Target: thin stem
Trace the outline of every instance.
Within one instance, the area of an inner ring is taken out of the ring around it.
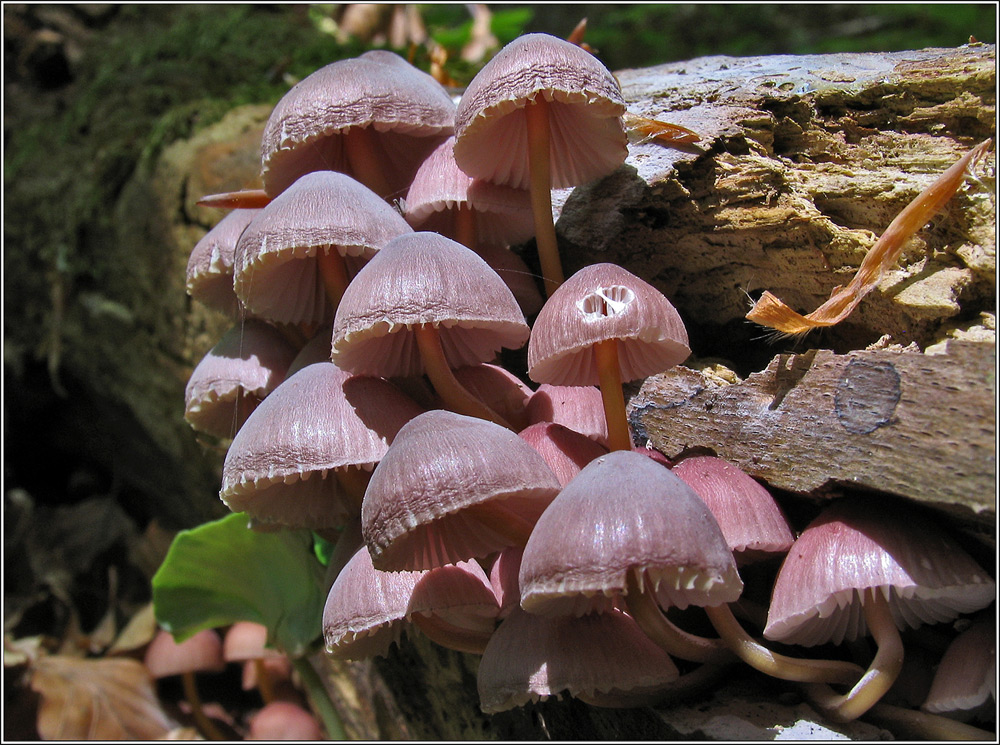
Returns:
[[[610,450],[632,450],[632,441],[627,418],[618,357],[618,341],[614,338],[595,344],[593,348],[607,424]]]
[[[429,324],[420,324],[413,329],[421,357],[427,375],[436,391],[448,408],[456,413],[488,420],[512,430],[506,421],[483,402],[471,394],[456,378],[444,354],[439,333],[435,327]]]
[[[469,205],[458,205],[453,212],[453,227],[454,239],[471,250],[475,251],[478,245],[477,232],[477,219],[475,209]]]
[[[892,730],[895,735],[905,737],[932,741],[937,740],[997,741],[995,733],[947,717],[916,710],[908,709],[878,702],[865,714],[865,720],[878,724]]]
[[[343,149],[353,177],[383,199],[388,199],[392,196],[390,187],[384,176],[385,165],[380,162],[375,132],[372,127],[351,127],[343,133]]]
[[[192,709],[192,713],[199,729],[206,738],[212,740],[228,740],[207,716],[204,712],[198,691],[194,672],[186,672],[182,675],[183,687],[186,698]]]
[[[904,655],[903,644],[890,612],[888,602],[884,595],[876,589],[871,589],[864,601],[863,607],[866,621],[878,648],[877,652],[868,669],[847,694],[838,695],[827,686],[819,685],[807,687],[807,696],[831,720],[844,722],[854,720],[874,706],[896,680],[902,667]]]
[[[326,731],[327,738],[333,740],[346,740],[347,736],[340,717],[331,700],[325,686],[309,660],[305,657],[294,657],[292,661],[292,665],[299,675],[313,710],[320,717]]]
[[[550,135],[549,106],[540,93],[524,107],[528,142],[528,156],[530,177],[529,188],[536,233],[536,242],[546,295],[550,296],[564,280],[552,215],[551,196]]]
[[[317,263],[327,296],[334,309],[338,307],[341,299],[350,281],[346,268],[344,258],[335,247],[327,247],[326,251],[322,248],[317,249]]]
[[[258,657],[251,661],[253,665],[258,689],[265,704],[273,702],[275,699],[274,684],[263,658]]]
[[[727,603],[719,606],[705,607],[705,611],[716,630],[732,651],[745,662],[761,672],[780,679],[802,682],[837,683],[849,685],[855,682],[864,671],[861,667],[850,662],[831,660],[799,659],[774,652],[751,637],[738,622]]]
[[[644,580],[644,587],[640,587],[634,571],[629,571],[627,578],[627,592],[626,599],[629,612],[646,635],[671,656],[695,662],[708,663],[721,663],[733,660],[734,656],[721,640],[704,638],[682,630],[676,626],[665,617],[656,601],[648,579]]]

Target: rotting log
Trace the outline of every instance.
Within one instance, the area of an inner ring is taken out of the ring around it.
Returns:
[[[719,377],[682,367],[648,378],[629,406],[633,428],[669,457],[693,447],[706,447],[772,486],[795,494],[826,498],[852,489],[902,497],[944,512],[985,540],[991,537],[995,526],[995,344],[951,341],[941,354],[926,354],[914,348],[857,350],[840,356],[825,349],[777,355],[765,369],[736,384],[721,383]]]

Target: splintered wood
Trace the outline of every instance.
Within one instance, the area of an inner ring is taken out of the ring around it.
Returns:
[[[765,291],[746,315],[747,319],[786,335],[804,334],[816,328],[831,326],[845,319],[877,284],[884,273],[896,264],[908,240],[930,220],[955,193],[969,173],[991,146],[993,140],[987,140],[974,148],[951,167],[901,211],[866,255],[853,279],[845,286],[836,287],[827,301],[814,311],[805,315],[800,314],[785,304],[769,291]]]

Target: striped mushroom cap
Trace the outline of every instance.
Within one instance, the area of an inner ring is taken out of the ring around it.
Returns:
[[[575,186],[605,176],[623,163],[627,154],[626,137],[621,118],[626,106],[617,80],[595,57],[576,45],[546,34],[525,34],[507,45],[484,66],[464,92],[456,115],[454,156],[460,168],[470,176],[519,188],[529,187],[528,149],[524,107],[538,94],[551,103],[551,187],[556,188]]]
[[[489,715],[565,693],[597,705],[640,705],[645,695],[663,689],[679,677],[678,670],[668,655],[647,638],[631,618],[618,610],[575,617],[548,618],[529,614],[514,606],[490,639],[479,665],[477,681],[481,709]]]
[[[599,457],[608,453],[608,448],[578,432],[553,422],[539,422],[521,430],[518,435],[531,445],[543,458],[557,477],[561,485],[565,486],[589,463]]]
[[[371,150],[364,154],[382,174],[390,193],[378,195],[383,198],[403,195],[419,165],[439,142],[453,132],[455,106],[446,90],[429,75],[419,70],[394,53],[383,50],[373,50],[354,58],[337,61],[318,70],[294,86],[275,106],[264,130],[261,152],[263,188],[272,197],[277,196],[305,173],[320,170],[335,170],[353,175],[365,184],[350,138],[358,128],[371,135]]]
[[[608,442],[608,429],[604,411],[600,389],[593,386],[579,386],[573,385],[557,386],[542,382],[529,399],[526,409],[529,423],[552,422],[584,435],[607,448]]]
[[[626,593],[629,572],[648,579],[661,606],[718,605],[738,600],[743,588],[732,555],[711,512],[688,485],[664,467],[646,456],[630,451],[616,451],[591,461],[557,496],[538,521],[524,549],[519,576],[522,609],[544,615],[575,615],[606,609]]]
[[[387,570],[425,569],[487,555],[511,545],[523,544],[536,520],[559,490],[559,483],[540,455],[510,430],[487,421],[437,409],[416,417],[400,430],[395,441],[373,473],[362,505],[362,532],[377,567]]]
[[[235,294],[233,286],[234,256],[237,243],[245,227],[259,213],[259,209],[235,209],[225,216],[196,243],[189,258],[186,278],[187,292],[191,297],[209,307],[234,317],[238,316],[242,307]]]
[[[707,505],[716,518],[729,545],[736,555],[737,562],[746,562],[786,553],[795,538],[784,514],[767,489],[735,465],[713,456],[694,456],[683,459],[672,468],[673,472],[691,486]]]
[[[504,246],[526,242],[535,234],[529,194],[526,190],[475,180],[459,169],[453,157],[454,137],[449,137],[430,154],[417,171],[406,197],[405,218],[415,230],[436,232],[464,243],[456,224],[459,209],[474,210],[475,230],[474,245],[465,245],[478,251],[478,245],[495,245]]]
[[[318,255],[337,251],[355,271],[391,239],[412,231],[403,218],[387,203],[354,179],[341,173],[322,171],[303,176],[259,212],[243,232],[235,250],[234,291],[246,307],[256,315],[279,322],[320,324],[332,322],[335,310],[327,295],[318,262]]]
[[[929,712],[939,714],[951,713],[955,714],[972,713],[996,697],[996,620],[983,618],[974,622],[951,642],[945,652],[936,671],[927,696],[921,708]],[[995,714],[995,706],[990,706],[989,711]]]
[[[327,528],[341,526],[355,510],[333,472],[338,469],[362,469],[370,471],[383,456],[400,428],[423,410],[391,384],[378,378],[352,376],[328,362],[309,365],[285,380],[253,413],[231,444],[224,463],[220,497],[233,512],[244,512],[264,523],[277,523],[292,527]]]
[[[584,267],[567,280],[553,293],[537,316],[530,337],[528,351],[529,378],[537,382],[558,385],[596,385],[600,382],[592,346],[603,341],[617,338],[621,381],[626,382],[661,372],[682,362],[690,353],[686,329],[675,308],[658,290],[621,267],[607,262]]]
[[[513,296],[500,277],[473,251],[456,242],[434,233],[420,232],[403,235],[391,241],[363,267],[347,289],[339,306],[333,328],[333,360],[345,370],[388,377],[418,375],[424,372],[415,341],[407,331],[418,324],[429,324],[438,328],[445,355],[452,368],[490,361],[502,347],[518,348],[524,345],[530,331]]]
[[[874,591],[885,596],[894,622],[899,629],[951,620],[959,615],[983,608],[995,599],[995,582],[955,541],[920,514],[904,508],[875,508],[856,500],[842,499],[825,509],[801,534],[789,551],[775,581],[764,637],[777,641],[806,646],[857,639],[869,632],[860,603]]]
[[[194,429],[221,438],[232,438],[259,403],[283,380],[297,351],[277,329],[261,321],[249,319],[226,332],[220,340],[202,359],[194,369],[185,389],[185,418]]]

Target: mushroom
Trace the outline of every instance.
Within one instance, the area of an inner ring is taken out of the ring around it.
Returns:
[[[419,70],[394,53],[384,50],[373,50],[351,59],[339,60],[323,67],[296,84],[275,106],[265,127],[261,149],[263,189],[273,198],[285,190],[303,174],[319,170],[333,170],[348,173],[384,199],[403,195],[419,165],[440,141],[453,133],[455,105],[443,87],[429,75]]]
[[[266,705],[251,717],[249,731],[245,739],[250,740],[264,740],[268,741],[283,740],[315,741],[323,739],[323,733],[314,716],[297,704],[285,701],[274,701]]]
[[[206,629],[196,633],[182,642],[176,642],[170,632],[160,629],[145,651],[144,664],[153,678],[158,679],[180,675],[182,679],[185,696],[199,729],[206,738],[218,740],[227,739],[203,711],[195,677],[198,672],[221,672],[226,666],[222,654],[222,641],[217,632],[211,629]]]
[[[345,370],[387,377],[417,375],[426,372],[438,394],[448,407],[464,414],[481,417],[508,426],[506,422],[458,383],[451,368],[491,361],[501,347],[520,348],[531,333],[512,294],[497,274],[475,253],[461,244],[434,233],[416,232],[394,238],[362,268],[345,293],[334,321],[332,340],[333,360]]]
[[[266,705],[276,700],[275,675],[279,681],[290,681],[292,666],[288,658],[276,649],[267,646],[268,629],[262,624],[251,621],[237,621],[224,633],[222,650],[223,658],[227,663],[243,663],[242,690],[258,689]]]
[[[398,642],[411,623],[437,643],[459,651],[481,653],[493,629],[499,607],[488,579],[476,562],[460,562],[455,565],[428,570],[406,571],[382,571],[374,568],[368,548],[361,547],[349,560],[332,585],[324,608],[323,631],[327,654],[343,659],[357,659],[385,655],[393,642]]]
[[[727,543],[735,554],[738,565],[772,556],[785,554],[795,539],[785,516],[772,496],[762,485],[736,466],[718,457],[697,455],[682,459],[673,466],[672,471],[694,489],[709,508],[719,524]]]
[[[561,486],[566,486],[589,462],[607,453],[608,449],[597,442],[575,431],[554,422],[538,422],[520,431],[519,436],[531,445],[542,457],[556,476]]]
[[[610,450],[630,450],[633,446],[626,415],[622,383],[652,375],[679,364],[690,354],[687,333],[678,313],[665,296],[649,284],[617,265],[602,263],[582,268],[552,294],[535,320],[528,346],[528,375],[535,382],[559,385],[600,385],[607,422]]]
[[[261,321],[249,319],[227,331],[216,345],[205,355],[192,372],[185,389],[185,418],[194,429],[221,438],[232,438],[255,408],[284,378],[296,354],[296,350],[277,329]]]
[[[513,545],[523,545],[537,519],[559,490],[559,483],[542,458],[526,442],[507,429],[488,421],[441,410],[425,412],[404,425],[372,474],[362,507],[362,531],[377,568],[391,571],[425,569],[487,555]]]
[[[593,386],[562,385],[557,386],[542,382],[534,392],[528,402],[526,409],[529,423],[550,422],[562,425],[591,439],[605,447],[608,447],[608,427],[600,388]]]
[[[984,618],[974,622],[950,643],[939,663],[926,699],[921,707],[924,711],[951,716],[963,721],[974,719],[977,714],[995,712],[995,705],[989,701],[996,698],[996,629],[994,620]]]
[[[195,244],[188,261],[186,280],[187,292],[193,299],[234,318],[242,314],[243,309],[233,289],[233,269],[235,249],[239,238],[245,228],[258,213],[259,209],[235,209],[224,217]]]
[[[401,426],[423,410],[388,382],[377,378],[354,376],[337,368],[332,362],[310,364],[285,380],[251,415],[230,446],[224,464],[220,497],[233,512],[244,512],[261,522],[316,529],[338,528],[359,511],[369,473],[384,454]]]
[[[733,617],[728,605],[739,598],[743,587],[732,554],[711,512],[690,487],[668,469],[644,455],[629,451],[614,451],[589,463],[560,493],[540,517],[524,549],[519,578],[522,609],[545,615],[579,614],[607,609],[622,601],[644,631],[668,653],[691,661],[715,663],[732,658],[727,649],[758,669],[784,679],[854,682],[862,669],[848,662],[799,660],[775,654],[750,638]],[[665,619],[659,606],[685,608],[690,605],[702,606],[723,639],[706,639],[683,631]]]
[[[476,365],[470,365],[457,368],[453,371],[455,377],[464,388],[494,411],[516,431],[522,430],[528,424],[525,410],[532,393],[531,389],[516,376],[502,367],[487,363]]]
[[[617,80],[595,57],[573,44],[546,34],[526,34],[509,43],[482,68],[465,90],[456,112],[454,157],[460,168],[472,177],[530,190],[538,250],[547,296],[564,280],[552,217],[550,189],[574,186],[605,176],[623,163],[627,154],[627,140],[621,119],[626,107]]]
[[[373,192],[347,175],[330,171],[305,174],[258,213],[243,231],[236,248],[234,275],[234,290],[247,309],[257,315],[274,321],[301,324],[320,324],[332,322],[335,310],[353,272],[391,239],[413,231],[400,215]]]
[[[920,514],[899,506],[892,510],[893,520],[885,520],[886,508],[880,505],[878,510],[862,500],[844,498],[829,506],[802,532],[787,555],[775,581],[764,637],[777,641],[808,646],[833,641],[853,640],[870,632],[879,648],[863,677],[846,694],[837,694],[827,686],[811,686],[808,690],[811,699],[829,718],[844,721],[856,718],[872,707],[893,683],[902,665],[904,652],[898,629],[954,619],[958,614],[980,610],[995,599],[995,583],[957,543]]]

